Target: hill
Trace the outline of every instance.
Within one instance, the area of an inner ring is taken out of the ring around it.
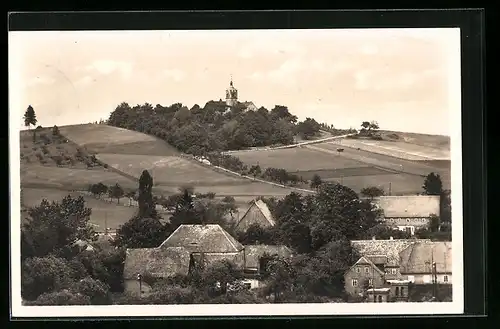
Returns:
[[[412,139],[407,142],[399,142],[352,139],[345,138],[338,140],[300,147],[277,150],[257,150],[250,152],[232,152],[231,155],[236,156],[248,166],[258,164],[263,168],[283,168],[308,180],[317,174],[325,181],[334,181],[347,186],[358,192],[363,188],[369,186],[377,186],[383,189],[386,194],[399,195],[421,193],[424,177],[432,171],[440,174],[445,188],[449,189],[451,184],[449,152],[446,148],[445,137],[440,141],[436,138],[426,135],[411,134]],[[440,149],[429,147],[433,144],[440,145]],[[390,145],[391,149],[386,144],[395,143]],[[404,136],[404,133],[397,133]]]

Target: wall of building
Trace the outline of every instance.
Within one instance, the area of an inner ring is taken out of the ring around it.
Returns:
[[[367,298],[367,302],[372,302],[370,303],[379,302],[388,302],[389,300],[389,294],[387,293],[381,293],[375,292],[374,294],[370,293]]]
[[[144,295],[150,293],[151,289],[151,287],[147,284],[145,282],[141,282],[141,286],[138,280],[134,279],[125,279],[124,282],[124,288],[125,292],[130,294],[132,295],[139,296],[140,294],[140,287],[142,290],[142,294]]]
[[[425,285],[419,284],[409,285],[409,302],[421,302],[427,300],[433,296],[434,292],[435,287],[436,300],[443,301],[452,302],[452,285],[448,284],[439,284],[435,286],[426,284]]]
[[[381,287],[384,283],[384,277],[378,271],[374,270],[371,266],[365,265],[356,265],[349,270],[344,276],[345,284],[345,292],[351,295],[356,295],[361,294],[365,292],[365,283],[371,279],[373,284],[372,286],[376,288]],[[353,280],[357,280],[354,283]]]
[[[432,284],[432,273],[425,273],[421,274],[403,274],[406,279],[416,284]],[[451,273],[447,274],[444,274],[440,273],[442,274],[437,274],[437,283],[442,284],[452,284],[452,275]]]

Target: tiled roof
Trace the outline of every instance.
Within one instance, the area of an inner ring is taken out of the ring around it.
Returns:
[[[368,265],[371,267],[381,275],[384,275],[384,271],[383,273],[372,261],[370,261],[368,257],[364,257],[362,256],[351,268],[357,265]]]
[[[138,274],[149,274],[158,277],[166,278],[178,274],[187,275],[189,270],[190,254],[187,249],[180,247],[172,247],[168,248],[152,248],[130,249],[126,250],[126,255],[124,269],[124,279],[135,279]]]
[[[370,255],[365,257],[375,264],[380,265],[386,264],[388,259],[386,255]]]
[[[194,253],[192,254],[194,261],[194,265],[198,267],[202,266],[204,268],[210,267],[212,265],[217,262],[225,260],[229,261],[235,265],[237,269],[243,269],[244,265],[244,256],[242,251],[237,253]]]
[[[429,217],[433,214],[439,216],[440,206],[440,196],[432,196],[420,195],[418,196],[385,196],[374,198],[373,202],[384,211],[384,216],[387,218],[396,218]]]
[[[246,219],[247,215],[253,207],[257,207],[257,208],[263,216],[270,226],[275,226],[275,222],[271,213],[266,203],[261,200],[253,200],[250,206],[238,222],[236,226],[237,227],[239,227],[242,222]]]
[[[183,247],[187,249],[191,252],[216,253],[232,253],[241,251],[244,247],[218,224],[211,224],[209,225],[180,225],[160,246],[160,248],[173,247]]]
[[[275,255],[279,256],[281,258],[288,258],[292,256],[293,252],[287,247],[283,245],[245,245],[245,268],[259,268],[260,263],[260,259],[264,254]]]
[[[432,262],[436,262],[436,273],[450,273],[452,270],[452,246],[451,242],[420,242],[412,245],[403,250],[400,254],[401,272],[406,274],[417,273],[432,273]]]
[[[392,240],[355,240],[351,241],[352,247],[362,256],[379,256],[383,255],[387,256],[387,261],[386,266],[399,266],[399,253],[410,245],[419,241],[431,241],[429,240],[407,239],[394,239]]]

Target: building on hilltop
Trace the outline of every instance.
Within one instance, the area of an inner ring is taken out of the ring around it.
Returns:
[[[433,215],[438,216],[440,215],[440,196],[414,195],[416,196],[383,196],[374,198],[372,202],[380,209],[383,210],[383,221],[390,227],[396,228],[402,231],[406,231],[413,235],[420,228],[428,228],[430,224],[430,220]]]
[[[252,110],[253,111],[257,110],[257,108],[254,103],[249,101],[241,102],[238,101],[238,90],[234,87],[233,83],[232,78],[231,78],[229,87],[226,90],[226,102],[225,100],[226,107],[226,111],[230,110],[233,108],[240,108],[244,111],[248,111]]]
[[[236,231],[244,232],[253,225],[257,225],[263,228],[266,228],[275,226],[275,221],[266,203],[261,200],[253,200],[249,208],[237,223],[235,227]]]
[[[451,242],[419,242],[409,246],[400,253],[401,273],[409,281],[416,284],[431,284],[434,282],[438,284],[452,284],[452,246]]]

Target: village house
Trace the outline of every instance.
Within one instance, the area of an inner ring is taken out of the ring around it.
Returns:
[[[190,263],[190,253],[186,248],[180,247],[159,247],[153,248],[127,249],[123,275],[124,279],[125,292],[135,295],[148,294],[151,288],[148,278],[166,278],[173,277],[177,275],[188,275]]]
[[[384,272],[366,257],[362,257],[344,274],[345,284],[345,292],[352,296],[363,296],[367,290],[367,289],[375,287],[383,287],[385,279]]]
[[[397,299],[407,294],[407,283],[402,282],[407,278],[400,272],[400,252],[412,245],[418,242],[430,242],[430,240],[414,239],[391,239],[385,240],[378,240],[374,239],[368,240],[355,240],[351,241],[352,248],[362,257],[344,274],[345,284],[345,291],[352,296],[361,296],[368,292],[368,289],[389,288],[389,292],[388,299]],[[403,290],[401,295],[401,286]]]
[[[248,209],[237,223],[235,227],[237,231],[245,232],[250,227],[253,225],[257,225],[263,228],[266,228],[275,226],[275,221],[266,203],[261,200],[253,200],[249,208]]]
[[[128,249],[126,254],[124,274],[125,290],[130,293],[147,293],[151,288],[143,279],[147,277],[162,278],[172,277],[176,275],[188,275],[195,270],[206,268],[219,261],[227,260],[233,263],[236,269],[241,271],[244,275],[243,283],[250,289],[262,287],[262,280],[260,280],[261,262],[262,257],[266,255],[272,256],[276,255],[282,258],[288,258],[292,256],[292,252],[285,246],[276,246],[260,245],[244,246],[240,243],[219,225],[215,224],[208,225],[180,225],[158,248]]]
[[[400,254],[401,270],[401,274],[409,281],[416,284],[432,284],[434,282],[438,284],[452,284],[452,247],[451,242],[419,242],[409,246],[403,250]]]
[[[374,198],[372,202],[380,209],[383,210],[383,221],[390,227],[396,228],[402,231],[407,231],[413,236],[418,229],[429,227],[431,216],[440,216],[440,196],[416,195],[414,196],[383,196]]]

